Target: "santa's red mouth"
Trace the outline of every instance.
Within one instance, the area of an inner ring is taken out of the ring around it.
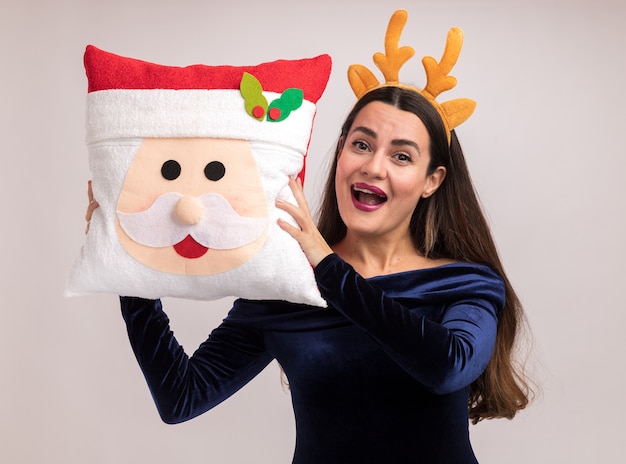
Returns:
[[[208,248],[200,244],[193,239],[191,235],[187,235],[182,241],[178,243],[173,246],[176,252],[181,256],[185,258],[192,259],[199,258],[203,256],[208,250]]]

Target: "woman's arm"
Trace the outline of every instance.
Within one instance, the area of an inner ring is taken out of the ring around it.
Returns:
[[[200,415],[218,404],[236,392],[268,365],[273,358],[265,351],[262,334],[257,331],[225,322],[213,331],[190,358],[178,343],[169,327],[169,319],[162,309],[161,301],[120,296],[122,314],[125,321],[130,342],[162,420],[167,423],[179,423]],[[93,195],[91,180],[88,184],[88,205],[85,216],[87,234],[93,213],[99,206]]]
[[[365,280],[337,255],[330,255],[315,267],[316,278],[323,297],[342,314],[373,337],[394,360],[413,377],[434,393],[444,394],[455,391],[468,385],[478,377],[486,367],[492,354],[497,328],[497,314],[499,310],[499,294],[504,290],[496,276],[486,276],[486,284],[477,281],[475,294],[458,300],[446,308],[442,320],[435,322],[423,316],[420,311],[409,308],[386,296],[379,288]]]
[[[163,312],[160,300],[152,300],[130,297],[120,297],[122,314],[127,326],[130,343],[145,377],[162,420],[167,423],[179,423],[200,415],[218,404],[236,392],[268,365],[272,358],[264,349],[262,333],[225,322],[212,331],[208,339],[189,357],[177,341],[170,329],[168,316]]]
[[[436,393],[448,393],[467,386],[483,372],[489,362],[494,346],[497,327],[497,316],[502,298],[493,297],[490,291],[464,295],[448,306],[441,320],[436,322],[384,295],[381,290],[364,279],[350,266],[335,254],[322,237],[312,219],[301,184],[294,179],[289,183],[298,205],[278,201],[277,206],[292,215],[297,221],[299,229],[279,220],[279,225],[298,241],[314,269],[318,285],[322,295],[328,303],[373,337],[398,364],[427,388]],[[500,279],[495,276],[489,276],[499,296],[504,294],[504,288]]]

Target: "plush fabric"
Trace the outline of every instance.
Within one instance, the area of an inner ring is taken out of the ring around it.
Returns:
[[[65,295],[71,296],[102,292],[147,298],[174,297],[208,300],[231,296],[255,299],[275,299],[324,306],[311,268],[297,242],[276,225],[278,217],[295,222],[275,206],[276,199],[295,201],[287,184],[289,177],[302,177],[318,99],[323,95],[332,63],[328,55],[296,60],[279,60],[252,66],[166,66],[120,56],[88,45],[84,58],[88,84],[86,123],[87,143],[94,195],[100,206],[93,215],[88,236],[69,274]]]
[[[469,386],[486,368],[494,347],[499,312],[504,305],[505,291],[502,279],[488,266],[459,263],[364,279],[336,255],[330,255],[315,267],[317,282],[330,307],[326,309],[275,301],[238,300],[224,321],[190,357],[177,342],[159,300],[121,298],[121,305],[131,344],[162,419],[170,424],[185,421],[205,412],[238,391],[273,359],[277,359],[288,377],[297,428],[294,463],[360,463],[476,463],[468,432],[468,404]]]

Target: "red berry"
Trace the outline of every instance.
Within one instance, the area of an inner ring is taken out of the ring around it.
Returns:
[[[264,116],[265,112],[265,111],[262,106],[255,106],[252,111],[253,116],[258,119],[262,118]]]
[[[269,118],[272,120],[276,120],[280,118],[281,112],[279,108],[273,107],[275,108],[271,108],[269,112]]]

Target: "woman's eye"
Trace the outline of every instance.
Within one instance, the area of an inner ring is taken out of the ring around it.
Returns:
[[[164,162],[161,169],[161,173],[163,177],[167,180],[175,180],[180,176],[181,172],[181,165],[177,161],[173,160],[169,160]]]
[[[366,142],[359,140],[357,140],[353,142],[353,146],[357,149],[363,151],[365,151],[369,149],[369,147]]]
[[[224,164],[218,161],[212,161],[205,166],[204,173],[207,179],[213,181],[217,181],[224,177],[225,173],[225,168]]]
[[[408,163],[412,161],[412,160],[411,156],[405,153],[399,153],[395,155],[396,159],[401,162]]]

